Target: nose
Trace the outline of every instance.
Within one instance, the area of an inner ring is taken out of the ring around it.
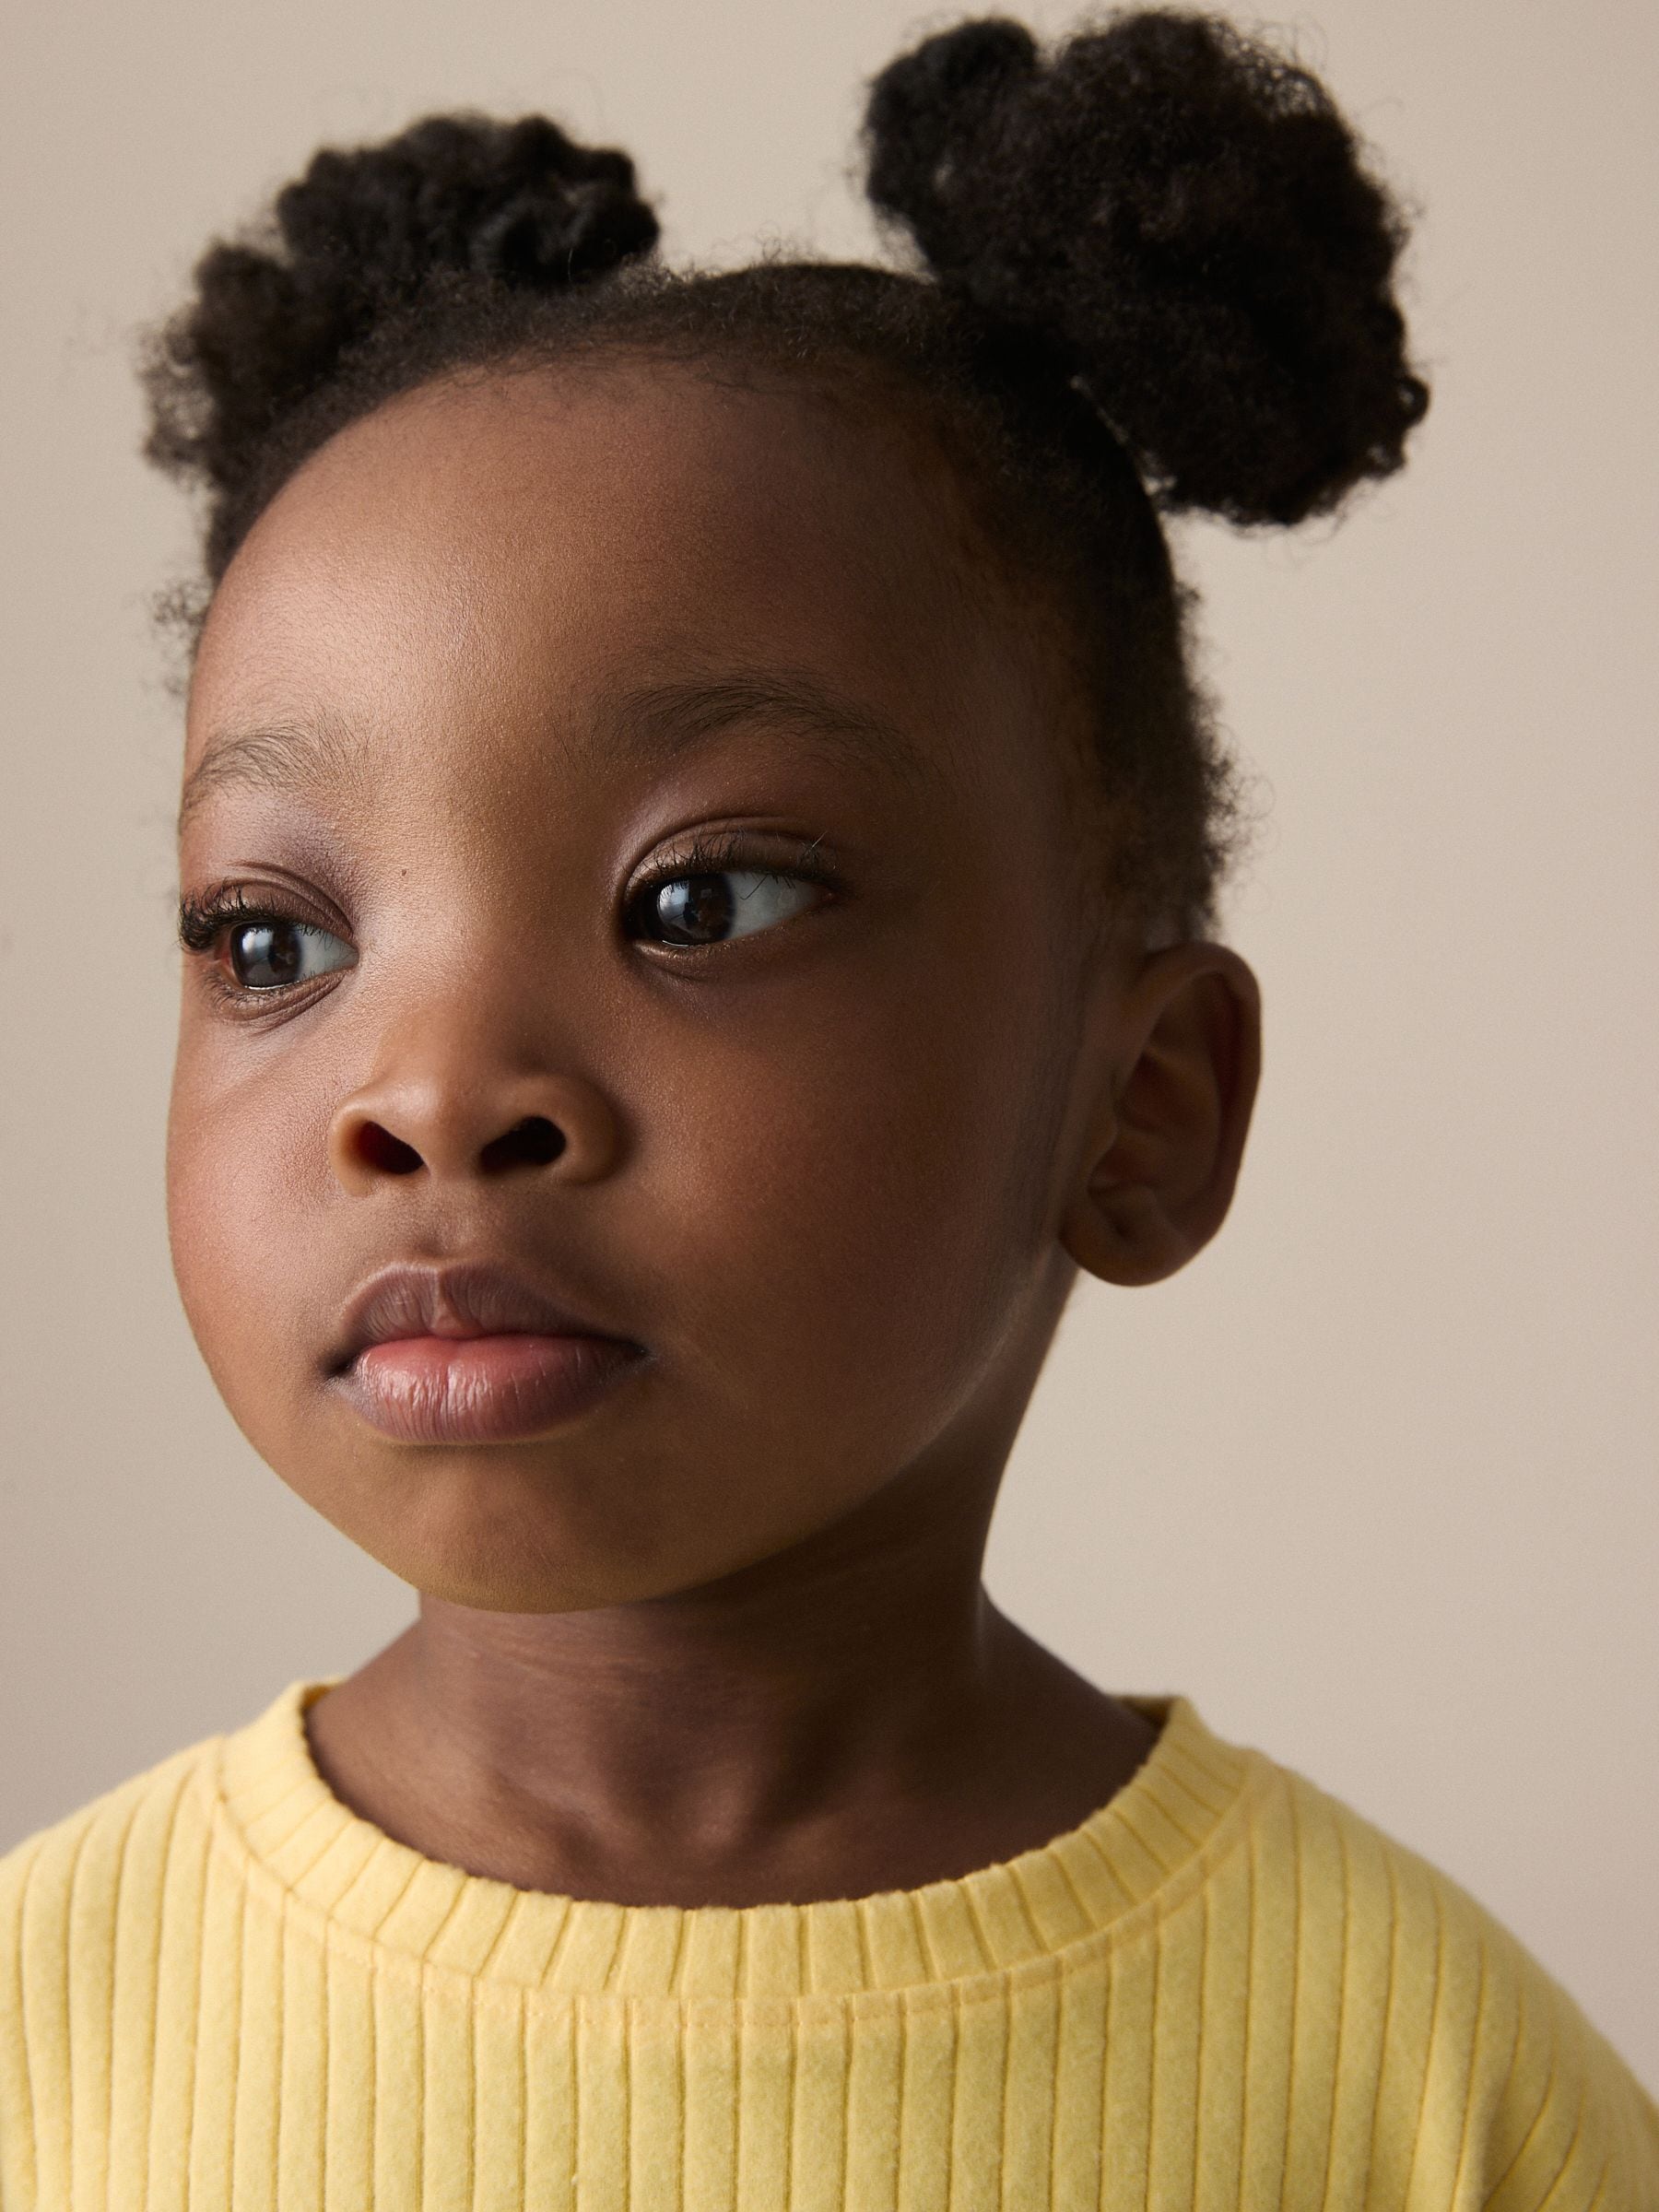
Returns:
[[[333,1118],[328,1139],[330,1164],[338,1184],[351,1194],[367,1195],[393,1179],[423,1176],[443,1181],[487,1180],[547,1171],[568,1182],[593,1182],[611,1171],[620,1147],[617,1116],[599,1089],[582,1077],[551,1073],[503,1074],[430,1066],[372,1080],[343,1102]]]

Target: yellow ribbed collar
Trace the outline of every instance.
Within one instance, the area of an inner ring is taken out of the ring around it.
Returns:
[[[524,1989],[576,1994],[721,1999],[841,1994],[960,1982],[1052,1957],[1172,1900],[1222,1849],[1262,1758],[1219,1742],[1183,1697],[1125,1699],[1160,1726],[1158,1743],[1128,1784],[1077,1829],[1006,1863],[917,1889],[835,1902],[729,1908],[627,1907],[524,1890],[428,1860],[351,1812],[327,1789],[310,1755],[302,1713],[327,1684],[293,1684],[258,1721],[223,1741],[209,1769],[219,1846],[236,1856],[248,1887],[347,1946],[368,1945],[383,1958]]]

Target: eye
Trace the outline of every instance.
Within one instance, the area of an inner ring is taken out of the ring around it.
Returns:
[[[351,947],[332,934],[313,924],[276,916],[264,916],[234,924],[226,932],[224,958],[238,985],[251,992],[276,991],[354,964],[356,956]]]
[[[711,945],[758,933],[808,910],[823,897],[823,887],[807,879],[770,871],[732,869],[683,875],[657,880],[641,894],[630,914],[630,934],[667,947],[688,947]]]

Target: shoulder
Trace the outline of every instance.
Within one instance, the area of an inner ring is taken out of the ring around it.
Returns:
[[[17,2162],[32,2165],[36,2133],[64,2103],[73,2057],[77,2077],[91,2057],[86,2023],[111,2018],[118,1966],[157,1955],[164,1918],[183,1921],[202,1881],[211,1820],[210,1776],[221,1738],[182,1750],[0,1856],[0,2206],[31,2201]]]
[[[223,1738],[211,1738],[179,1752],[29,1838],[0,1858],[0,2019],[6,2018],[55,1979],[60,1985],[79,1984],[105,1947],[97,1938],[136,1914],[159,1913],[165,1889],[180,1879],[182,1853],[205,1841],[210,1823],[210,1779]]]
[[[15,1970],[18,1933],[69,1911],[73,1900],[84,1909],[97,1895],[112,1889],[135,1842],[165,1841],[175,1826],[179,1806],[192,1783],[211,1765],[223,1739],[215,1737],[179,1751],[0,1855],[0,1928],[14,1939],[0,1955]]]
[[[1319,2152],[1327,2179],[1347,2159],[1389,2198],[1389,2183],[1401,2200],[1477,2205],[1499,2212],[1659,2204],[1659,2109],[1568,1993],[1507,1930],[1450,1877],[1303,1777],[1258,1757],[1251,1799],[1248,1855],[1253,1930],[1282,1994],[1288,2064],[1303,2108],[1329,2112]],[[1298,2158],[1293,2127],[1287,2161]]]

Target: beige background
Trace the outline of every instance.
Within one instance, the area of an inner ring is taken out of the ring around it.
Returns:
[[[1238,1210],[1219,1245],[1185,1277],[1151,1294],[1080,1294],[1023,1437],[995,1538],[993,1585],[1006,1604],[1109,1686],[1190,1690],[1213,1725],[1306,1770],[1468,1884],[1566,1982],[1650,2082],[1659,2084],[1659,1505],[1655,1494],[1654,871],[1659,13],[1648,0],[1320,0],[1294,27],[1426,212],[1409,285],[1436,404],[1410,469],[1324,543],[1187,539],[1230,725],[1274,800],[1260,853],[1232,901],[1231,933],[1265,979],[1270,1069]],[[186,517],[139,465],[129,334],[173,300],[206,235],[251,209],[324,138],[381,135],[432,106],[537,107],[637,152],[677,253],[736,259],[760,233],[862,254],[871,239],[844,172],[860,83],[916,26],[906,0],[469,0],[9,2],[4,96],[4,861],[0,935],[4,1408],[0,1550],[0,1846],[184,1741],[252,1714],[292,1677],[350,1667],[406,1618],[407,1595],[296,1504],[241,1443],[194,1356],[168,1277],[159,1184],[171,994],[169,829],[178,726],[145,600],[188,559]]]

